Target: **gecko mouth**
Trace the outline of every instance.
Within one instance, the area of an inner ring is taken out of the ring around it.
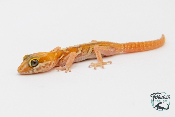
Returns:
[[[19,66],[17,70],[19,74],[31,74],[33,73],[29,71],[25,71],[25,69]]]
[[[30,68],[26,62],[25,62],[21,63],[21,64],[18,68],[17,70],[19,74],[32,74],[32,68]]]

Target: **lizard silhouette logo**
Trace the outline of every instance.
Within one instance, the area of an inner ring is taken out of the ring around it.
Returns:
[[[170,95],[168,95],[164,92],[159,93],[159,92],[155,93],[154,93],[150,95],[151,97],[151,103],[153,107],[154,108],[159,111],[168,110],[170,105]]]

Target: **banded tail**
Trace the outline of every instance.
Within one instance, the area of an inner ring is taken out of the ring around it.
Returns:
[[[158,48],[164,45],[165,41],[165,37],[163,33],[162,36],[160,39],[150,41],[140,42],[136,42],[122,43],[117,43],[119,44],[118,47],[118,51],[121,52],[131,53],[134,52],[139,52],[151,50]]]

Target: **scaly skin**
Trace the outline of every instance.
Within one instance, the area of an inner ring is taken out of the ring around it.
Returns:
[[[120,53],[126,53],[139,52],[151,50],[161,47],[165,42],[165,37],[163,34],[162,37],[159,39],[151,41],[139,42],[121,43],[117,43],[102,41],[97,41],[93,40],[92,42],[84,44],[82,44],[66,48],[60,49],[62,48],[58,47],[49,52],[44,52],[34,53],[29,55],[25,55],[23,58],[23,62],[21,64],[18,68],[18,72],[21,74],[31,74],[49,71],[50,70],[55,67],[57,67],[57,70],[65,70],[66,73],[71,71],[71,67],[74,62],[79,62],[84,60],[93,58],[97,58],[98,62],[99,63],[90,63],[92,64],[88,67],[94,67],[95,70],[98,66],[104,68],[103,64],[104,66],[108,63],[112,63],[111,61],[105,62],[103,62],[102,56],[109,56],[114,55]]]

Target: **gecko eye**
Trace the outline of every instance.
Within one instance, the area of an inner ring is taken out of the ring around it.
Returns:
[[[32,67],[36,67],[38,64],[38,60],[35,58],[34,58],[29,61],[29,65]]]

